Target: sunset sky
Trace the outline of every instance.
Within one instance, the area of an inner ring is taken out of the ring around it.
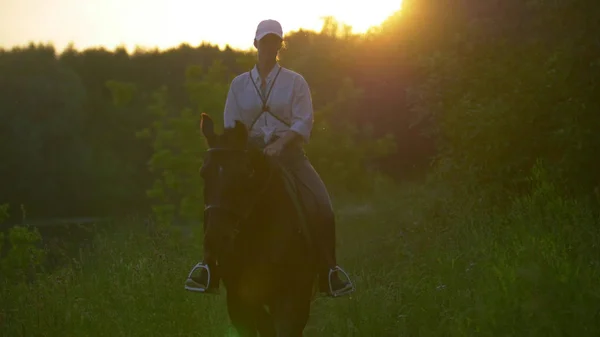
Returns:
[[[228,44],[235,48],[246,49],[252,47],[253,35],[257,24],[260,20],[268,18],[279,20],[285,32],[301,28],[319,30],[322,24],[321,17],[330,15],[354,27],[354,32],[365,32],[370,26],[377,25],[401,7],[401,0],[344,1],[340,0],[306,0],[293,2],[268,0],[260,1],[231,0],[227,1],[183,0],[0,0],[0,48],[10,48],[16,45],[25,45],[31,42],[52,42],[59,52],[72,41],[77,49],[101,45],[111,49],[124,44],[130,51],[137,45],[148,48],[157,47],[162,49],[176,46],[184,42],[195,45],[205,41],[222,46]]]

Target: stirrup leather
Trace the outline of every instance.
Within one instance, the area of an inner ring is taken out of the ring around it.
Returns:
[[[329,292],[330,296],[335,297],[343,296],[353,292],[355,291],[355,287],[353,283],[348,275],[341,267],[337,266],[329,270],[328,279]],[[337,271],[338,271],[342,273],[346,279],[348,283],[348,285],[342,289],[336,292],[334,292],[332,285],[332,275]]]

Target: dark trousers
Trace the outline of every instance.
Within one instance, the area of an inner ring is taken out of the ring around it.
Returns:
[[[315,240],[315,245],[323,259],[324,267],[336,267],[335,242],[336,242],[335,231],[335,217],[329,193],[323,181],[302,150],[302,154],[295,154],[294,160],[283,160],[285,167],[295,176],[300,195],[302,199],[302,203],[308,213],[308,220],[310,228],[313,231],[312,236]]]
[[[316,248],[323,264],[322,268],[331,268],[336,266],[336,240],[335,217],[329,193],[323,181],[318,173],[312,165],[304,150],[300,144],[296,143],[291,143],[277,158],[280,163],[290,172],[295,176],[300,196],[303,204],[308,215],[307,219]],[[251,139],[250,141],[260,148],[264,148],[264,142],[260,139]]]

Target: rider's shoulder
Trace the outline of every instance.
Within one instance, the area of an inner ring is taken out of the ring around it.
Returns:
[[[231,84],[232,86],[240,83],[246,79],[248,78],[248,72],[247,72],[240,74],[236,76],[231,80]]]
[[[285,67],[281,67],[281,72],[286,75],[296,80],[306,82],[304,76],[299,73],[298,72]]]
[[[248,77],[247,73],[243,73],[236,76],[231,80],[230,85],[230,89],[232,92],[236,92],[243,91],[246,85],[246,81]]]
[[[288,78],[288,80],[292,82],[295,89],[293,90],[309,90],[309,85],[307,81],[303,75],[298,72],[295,71],[288,68],[282,67],[282,71],[281,72],[285,74],[284,76]]]

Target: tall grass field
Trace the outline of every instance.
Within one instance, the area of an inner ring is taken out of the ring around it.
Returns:
[[[562,198],[548,182],[538,182],[532,192],[513,201],[509,207],[501,210],[473,197],[462,197],[440,185],[408,185],[378,193],[371,198],[335,200],[338,223],[338,249],[340,262],[351,274],[358,290],[350,297],[337,299],[317,298],[305,336],[343,337],[402,336],[600,336],[600,222],[593,210],[599,207]],[[216,337],[235,336],[226,316],[225,296],[206,296],[184,291],[183,284],[189,270],[201,255],[201,225],[183,228],[157,229],[141,221],[132,220],[109,227],[97,227],[92,244],[69,256],[69,263],[57,270],[33,273],[26,267],[42,261],[45,255],[31,246],[37,239],[34,231],[22,228],[7,234],[5,240],[14,242],[2,262],[0,321],[0,335],[4,337],[37,336],[129,336],[191,336]]]

